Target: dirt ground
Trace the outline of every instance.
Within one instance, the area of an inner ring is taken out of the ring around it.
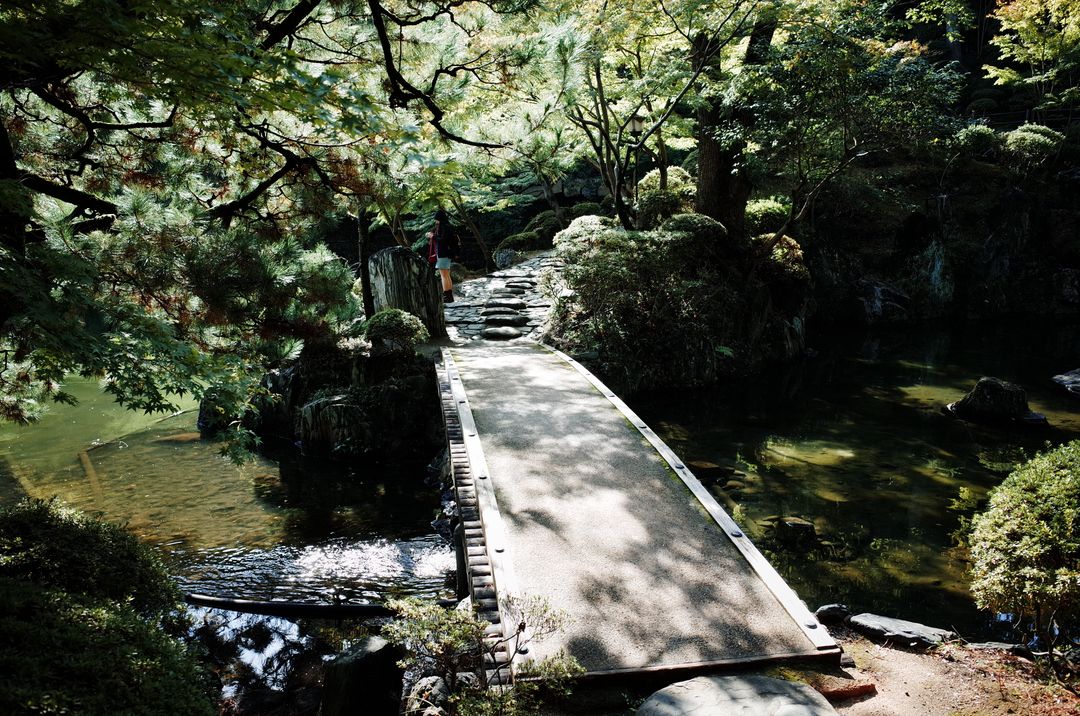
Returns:
[[[856,667],[842,670],[855,680],[874,682],[876,694],[833,704],[842,716],[1001,716],[1008,714],[1039,716],[1080,715],[1080,698],[1059,686],[1041,678],[1031,662],[1002,652],[976,650],[950,644],[931,653],[917,653],[876,644],[856,635],[833,629],[834,634],[841,642],[845,651],[853,657]]]

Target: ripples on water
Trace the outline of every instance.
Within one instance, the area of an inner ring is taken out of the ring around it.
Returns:
[[[437,490],[424,485],[422,467],[408,471],[347,467],[302,460],[285,453],[278,462],[260,456],[240,467],[220,455],[216,444],[198,439],[192,411],[163,420],[126,412],[110,401],[93,381],[75,380],[70,387],[80,398],[80,406],[59,406],[37,426],[0,428],[0,477],[7,476],[3,499],[15,499],[21,492],[37,498],[57,498],[78,508],[124,524],[164,552],[184,590],[220,596],[307,602],[368,601],[389,593],[430,597],[443,596],[454,562],[452,549],[429,525],[439,508]]]

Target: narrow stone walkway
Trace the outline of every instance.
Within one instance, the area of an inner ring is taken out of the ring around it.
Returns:
[[[510,268],[494,272],[486,276],[462,282],[453,289],[458,300],[445,306],[447,329],[451,340],[458,343],[485,339],[503,341],[537,336],[551,310],[551,302],[541,293],[540,284],[546,272],[559,270],[563,263],[547,252]]]

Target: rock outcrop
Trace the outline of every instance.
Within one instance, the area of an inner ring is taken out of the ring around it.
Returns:
[[[965,397],[944,407],[947,413],[963,419],[993,424],[1019,424],[1046,425],[1046,418],[1040,414],[1032,412],[1028,407],[1025,390],[1015,384],[992,377],[982,377]]]

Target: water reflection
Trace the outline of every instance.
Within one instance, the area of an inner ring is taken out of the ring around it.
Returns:
[[[193,411],[163,419],[128,413],[111,402],[92,381],[73,381],[82,404],[76,407],[62,406],[36,426],[0,428],[0,499],[13,500],[23,494],[44,499],[56,497],[75,507],[127,525],[142,538],[162,549],[184,589],[212,595],[308,602],[367,601],[391,592],[433,597],[446,595],[446,580],[454,565],[451,547],[430,526],[440,506],[437,490],[424,484],[424,466],[385,467],[333,464],[304,460],[288,449],[238,467],[219,454],[218,445],[198,439]]]
[[[959,629],[965,635],[987,635],[988,622],[976,612],[967,589],[966,554],[952,539],[962,520],[1017,463],[1045,446],[1080,437],[1080,402],[1056,390],[1048,377],[1080,364],[1080,330],[1064,327],[998,325],[965,329],[829,338],[818,360],[758,379],[706,391],[668,392],[636,396],[630,403],[684,459],[696,463],[715,491],[808,605],[844,600],[853,607]],[[941,406],[962,396],[983,375],[993,375],[1025,386],[1032,410],[1046,414],[1053,428],[1046,432],[984,428],[954,420],[940,413]]]

